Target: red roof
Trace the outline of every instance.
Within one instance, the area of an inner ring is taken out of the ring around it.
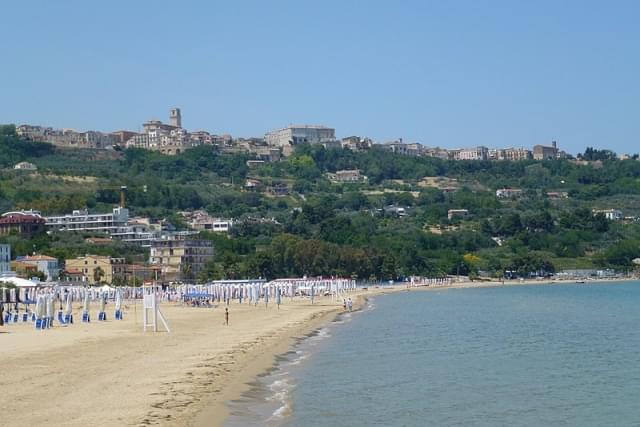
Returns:
[[[17,224],[30,223],[45,224],[45,219],[41,217],[34,215],[25,215],[11,214],[0,218],[0,224]]]

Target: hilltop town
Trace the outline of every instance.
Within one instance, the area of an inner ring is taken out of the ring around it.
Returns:
[[[435,147],[428,147],[419,143],[405,143],[401,138],[395,141],[375,142],[370,138],[363,136],[349,136],[336,139],[336,130],[330,127],[314,125],[292,125],[268,132],[262,137],[235,138],[230,135],[217,135],[203,130],[189,131],[182,126],[182,114],[180,108],[172,108],[169,112],[169,124],[158,120],[151,120],[144,122],[140,133],[127,130],[120,130],[112,132],[90,131],[80,132],[69,129],[56,129],[37,125],[23,124],[16,126],[16,132],[21,137],[36,141],[47,142],[59,147],[100,149],[127,148],[140,148],[159,152],[169,155],[176,155],[188,149],[204,145],[216,146],[223,153],[247,152],[264,161],[276,161],[293,153],[296,145],[305,143],[320,144],[326,148],[347,148],[354,151],[359,151],[378,148],[405,155],[422,156],[454,160],[505,160],[509,161],[562,159],[568,157],[566,153],[558,148],[556,142],[552,141],[549,145],[535,145],[532,149],[522,148],[489,148],[482,146],[468,148],[450,149]]]

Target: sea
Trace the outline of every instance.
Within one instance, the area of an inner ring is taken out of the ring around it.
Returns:
[[[532,285],[399,292],[369,299],[361,311],[339,315],[336,320],[303,338],[287,353],[280,356],[272,369],[258,378],[242,398],[229,403],[230,413],[227,426],[565,426],[640,426],[640,282]]]

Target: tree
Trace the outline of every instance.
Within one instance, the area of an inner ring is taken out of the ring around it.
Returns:
[[[99,284],[102,282],[102,278],[106,275],[105,274],[104,270],[100,267],[96,267],[93,271],[93,279],[95,284]]]

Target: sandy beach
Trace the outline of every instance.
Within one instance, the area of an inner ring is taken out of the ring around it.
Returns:
[[[223,305],[213,308],[194,308],[165,303],[160,307],[170,324],[171,332],[142,333],[141,305],[127,307],[124,321],[113,321],[111,315],[108,322],[76,323],[68,327],[57,326],[47,331],[36,331],[31,324],[11,324],[0,329],[0,358],[3,370],[0,380],[0,388],[7,393],[0,406],[3,419],[19,421],[23,425],[56,425],[75,426],[98,425],[221,425],[226,415],[225,402],[243,392],[246,382],[272,365],[276,355],[285,351],[294,337],[303,336],[343,308],[326,297],[317,299],[313,307],[309,300],[297,299],[285,302],[278,310],[275,304],[253,306],[234,303],[230,304],[230,326],[223,326]],[[74,318],[80,319],[78,308],[74,307]]]
[[[56,425],[75,426],[98,425],[222,425],[227,415],[226,402],[238,397],[250,387],[246,384],[273,365],[276,355],[286,352],[296,337],[302,337],[331,319],[342,310],[341,301],[333,302],[330,297],[318,298],[313,306],[308,299],[286,300],[278,310],[274,304],[254,306],[232,302],[230,306],[230,326],[224,326],[224,305],[213,308],[193,308],[171,303],[162,304],[161,309],[170,324],[171,332],[143,333],[141,306],[128,305],[125,310],[125,321],[114,321],[108,307],[108,322],[79,323],[79,303],[74,309],[75,324],[68,327],[57,326],[47,331],[34,330],[32,323],[6,325],[0,329],[0,355],[3,371],[0,377],[0,387],[5,393],[0,408],[4,420],[19,421],[21,425]],[[376,288],[349,294],[356,301],[368,296],[407,290],[404,285]],[[493,286],[502,286],[500,282],[471,283],[462,282],[448,286],[409,288],[410,291]],[[520,282],[507,282],[503,285],[527,284]],[[548,284],[550,281],[537,281],[536,284]]]

